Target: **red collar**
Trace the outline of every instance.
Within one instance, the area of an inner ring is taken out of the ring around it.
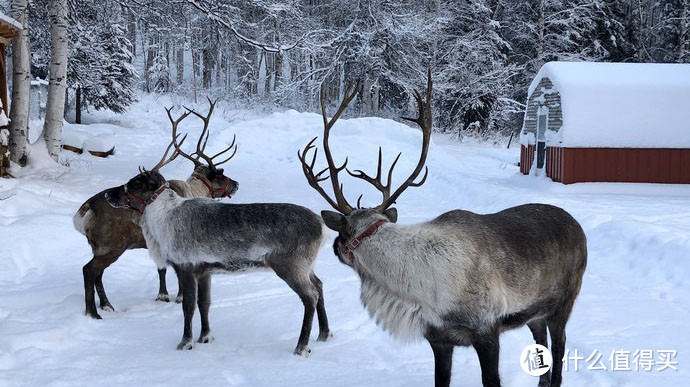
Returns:
[[[367,238],[375,234],[382,225],[388,221],[381,219],[376,222],[370,226],[363,232],[356,237],[352,239],[348,244],[344,244],[339,240],[339,245],[340,249],[345,250],[347,253],[351,261],[354,262],[354,256],[353,251]]]
[[[229,180],[225,182],[227,183],[221,188],[213,188],[209,182],[202,176],[198,175],[197,178],[206,186],[209,191],[211,198],[222,198],[230,195],[229,194],[228,187],[230,183]]]
[[[159,197],[165,189],[169,187],[169,185],[166,181],[166,183],[158,188],[147,201],[133,194],[128,192],[126,183],[123,187],[125,192],[125,205],[131,209],[135,210],[141,214],[143,214],[145,207],[149,205]],[[132,203],[139,203],[140,207],[133,206]]]

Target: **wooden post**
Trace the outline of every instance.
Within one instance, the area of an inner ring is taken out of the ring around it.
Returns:
[[[0,100],[2,101],[3,109],[6,115],[9,116],[7,92],[5,46],[5,41],[0,41]],[[10,166],[10,158],[5,156],[9,154],[9,141],[6,143],[0,141],[0,176],[4,176],[9,175],[8,170]],[[0,129],[0,130],[5,131],[5,134],[9,134],[5,126]]]
[[[6,46],[4,42],[0,42],[0,98],[5,114],[9,117],[8,92],[7,86],[6,69]]]

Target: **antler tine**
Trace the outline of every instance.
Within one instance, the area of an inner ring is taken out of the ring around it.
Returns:
[[[297,152],[298,157],[302,165],[303,172],[309,183],[332,207],[342,213],[347,214],[351,212],[353,208],[347,201],[343,192],[343,185],[339,182],[338,174],[342,171],[347,169],[348,158],[347,157],[341,166],[336,166],[331,153],[329,145],[330,130],[352,100],[356,97],[359,92],[360,86],[359,82],[354,85],[349,84],[346,86],[345,95],[336,112],[329,121],[326,109],[326,94],[325,85],[322,85],[320,92],[320,103],[324,128],[323,137],[323,149],[328,166],[315,175],[313,169],[315,164],[318,151],[314,143],[318,137],[313,138],[302,150]],[[319,183],[330,178],[335,199],[330,197]],[[311,162],[307,162],[307,154],[313,147],[314,153]],[[321,176],[328,170],[328,176]]]
[[[234,150],[231,156],[224,161],[222,162],[225,162],[234,156],[237,150],[237,146],[235,145],[236,139],[236,134],[234,134],[233,137],[232,143],[225,149],[219,152],[212,156],[211,155],[211,160],[213,160],[218,157],[232,149],[234,146]],[[214,165],[219,165],[223,163],[217,163]]]
[[[179,123],[189,116],[191,112],[186,112],[184,113],[176,119],[173,118],[171,112],[173,108],[172,106],[169,108],[165,108],[166,112],[171,123],[172,129],[172,144],[174,144],[176,153],[183,156],[191,161],[197,166],[200,164],[197,159],[192,158],[192,157],[180,149],[182,143],[177,143],[178,136],[177,131]],[[186,139],[186,134],[183,138]]]
[[[235,145],[235,138],[233,138],[233,142],[230,147],[218,153],[212,157],[210,157],[204,153],[209,137],[209,125],[211,117],[218,99],[212,101],[208,96],[209,108],[208,112],[205,116],[192,109],[185,107],[189,113],[193,114],[203,121],[203,126],[202,132],[197,143],[196,149],[197,161],[200,157],[205,160],[210,168],[214,169],[218,166],[230,160],[235,155],[237,148]],[[236,147],[230,156],[219,163],[214,163],[213,159],[221,155],[230,150],[234,146]]]
[[[177,144],[177,138],[181,135],[176,135],[174,139],[170,143],[166,149],[162,157],[158,163],[150,171],[158,171],[164,166],[173,161],[179,154],[177,150],[178,145]],[[170,157],[166,159],[167,156],[170,150],[175,145],[176,150],[172,153]],[[179,144],[180,147],[183,144],[187,137],[187,135],[185,134]]]
[[[336,167],[330,150],[329,143],[330,130],[349,104],[356,96],[359,92],[360,86],[358,81],[355,85],[349,84],[346,86],[345,95],[336,112],[329,121],[326,110],[326,96],[324,84],[320,91],[320,101],[323,121],[324,125],[323,144],[323,148],[327,163],[332,187],[335,198],[334,202],[331,198],[327,199],[331,205],[339,211],[346,214],[352,211],[353,207],[348,203],[343,193],[342,185],[339,181],[338,173],[347,168],[348,159],[346,158],[344,162],[340,167]],[[335,201],[336,205],[333,205]]]
[[[361,170],[356,170],[352,172],[348,170],[346,171],[353,177],[361,179],[373,185],[378,190],[381,192],[383,201],[387,200],[390,196],[390,193],[393,171],[402,153],[403,152],[398,153],[398,154],[391,165],[387,175],[387,181],[384,185],[382,178],[382,148],[379,146],[377,169],[376,177],[371,177]]]
[[[171,112],[174,107],[165,108],[165,109],[172,126],[172,137],[173,139],[172,144],[175,146],[176,152],[194,163],[195,167],[199,166],[201,164],[198,160],[198,158],[194,158],[182,150],[181,147],[182,143],[177,144],[177,137],[178,139],[177,130],[178,124],[192,113],[188,111],[184,113],[176,119],[173,118]]]
[[[425,173],[422,179],[416,183],[414,181],[418,176],[425,164],[426,159],[430,142],[432,127],[432,84],[431,69],[428,69],[427,78],[427,83],[426,100],[423,100],[419,92],[415,91],[415,97],[418,108],[418,118],[412,118],[402,117],[405,119],[417,123],[422,130],[423,137],[422,142],[422,149],[419,161],[416,167],[412,173],[405,181],[402,185],[397,188],[394,193],[387,198],[383,200],[382,204],[375,208],[381,212],[390,207],[405,190],[409,187],[419,187],[425,182],[428,175],[428,167],[426,167]],[[389,175],[389,185],[390,183],[390,173]]]
[[[303,152],[297,151],[297,156],[301,163],[303,172],[310,186],[316,190],[334,209],[341,211],[339,204],[332,199],[330,197],[319,183],[321,181],[325,180],[326,178],[319,179],[319,175],[325,172],[328,168],[323,170],[314,176],[313,168],[315,164],[318,150],[313,144],[317,139],[319,137],[315,137],[301,150]],[[314,153],[311,162],[308,163],[306,159],[308,152],[312,149],[314,149]]]

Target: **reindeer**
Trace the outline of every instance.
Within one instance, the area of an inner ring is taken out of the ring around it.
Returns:
[[[85,295],[85,313],[94,319],[101,319],[96,308],[94,293],[94,286],[98,294],[102,310],[115,311],[106,294],[102,280],[104,270],[113,263],[128,249],[146,248],[145,240],[139,225],[143,208],[138,208],[136,202],[128,209],[114,208],[107,203],[104,195],[114,189],[110,188],[95,195],[86,201],[79,209],[73,218],[74,227],[87,238],[93,252],[93,257],[83,268]],[[174,142],[169,145],[160,161],[151,171],[157,171],[170,162],[178,155],[182,155],[194,163],[194,169],[190,177],[185,181],[173,180],[169,182],[171,189],[182,197],[207,197],[214,198],[231,197],[238,188],[238,183],[224,175],[224,170],[218,167],[228,161],[235,155],[237,148],[234,137],[232,144],[222,151],[212,156],[208,156],[204,153],[209,133],[209,124],[216,102],[209,99],[210,108],[206,117],[190,109],[175,120],[171,114],[172,107],[166,110],[172,126],[173,139],[177,137],[177,127],[190,113],[200,118],[204,125],[197,143],[196,152],[192,155],[177,150],[166,160],[169,151]],[[158,267],[159,285],[158,301],[170,301],[166,284],[166,265]],[[222,161],[213,161],[226,153],[232,149],[232,153]],[[178,292],[177,302],[181,302],[181,292]]]
[[[425,163],[432,130],[431,92],[432,83],[429,71],[425,100],[415,91],[419,114],[416,119],[408,118],[422,128],[422,151],[417,166],[409,177],[391,194],[391,178],[398,156],[391,165],[385,184],[381,173],[382,160],[380,147],[376,177],[358,170],[346,170],[347,160],[340,168],[335,166],[328,144],[331,125],[323,130],[323,147],[328,166],[322,172],[314,173],[317,149],[313,139],[298,153],[307,182],[338,212],[322,211],[321,215],[327,227],[339,233],[332,248],[340,261],[354,269],[361,279],[361,300],[368,312],[382,328],[396,337],[406,339],[425,338],[430,343],[435,359],[435,386],[448,386],[451,378],[452,353],[455,346],[473,346],[479,356],[483,386],[499,386],[499,336],[502,331],[528,325],[536,342],[547,347],[547,325],[551,338],[554,363],[551,373],[541,376],[539,386],[561,386],[566,324],[582,282],[587,256],[585,234],[576,220],[565,211],[557,207],[543,204],[528,204],[485,215],[459,210],[450,211],[426,222],[409,225],[397,225],[397,210],[391,207],[408,187],[419,187],[427,179],[428,167],[420,181],[415,182]],[[382,203],[372,208],[361,208],[359,198],[355,209],[347,202],[337,175],[344,169],[352,176],[372,184],[382,195]],[[329,197],[319,183],[330,178],[335,199]],[[341,105],[341,111],[353,97],[349,93]],[[313,149],[313,158],[308,161],[308,153]],[[322,92],[321,105],[325,104]]]
[[[177,194],[157,171],[143,171],[122,186],[106,193],[106,199],[113,207],[128,208],[132,203],[127,201],[128,195],[139,198],[137,202],[145,203],[141,225],[150,255],[160,268],[170,262],[179,274],[182,285],[184,324],[183,336],[177,350],[192,349],[192,320],[197,302],[201,318],[201,330],[198,343],[212,342],[208,317],[211,295],[211,273],[216,272],[235,272],[266,268],[270,268],[296,292],[304,306],[304,316],[295,354],[305,356],[309,353],[308,343],[315,309],[318,315],[319,331],[318,341],[325,341],[331,336],[324,304],[322,283],[313,270],[314,261],[322,244],[324,229],[320,218],[308,209],[294,204],[259,203],[255,204],[228,204],[200,198],[188,199]]]

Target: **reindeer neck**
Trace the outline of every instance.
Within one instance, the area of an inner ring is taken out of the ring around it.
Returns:
[[[146,206],[143,216],[148,219],[155,217],[156,218],[160,218],[166,215],[171,210],[179,205],[184,199],[176,193],[170,188],[168,188],[161,193],[154,201]]]
[[[208,188],[196,175],[192,174],[185,182],[187,186],[188,194],[190,194],[186,197],[210,197],[211,194]]]
[[[431,235],[424,230],[424,223],[420,224],[400,226],[396,224],[387,224],[380,228],[378,232],[367,239],[354,251],[355,257],[354,267],[363,277],[367,276],[395,293],[408,295],[415,298],[415,294],[410,294],[410,289],[421,287],[434,287],[434,283],[442,273],[438,272],[440,265],[435,262],[437,258],[430,247],[434,244]]]

